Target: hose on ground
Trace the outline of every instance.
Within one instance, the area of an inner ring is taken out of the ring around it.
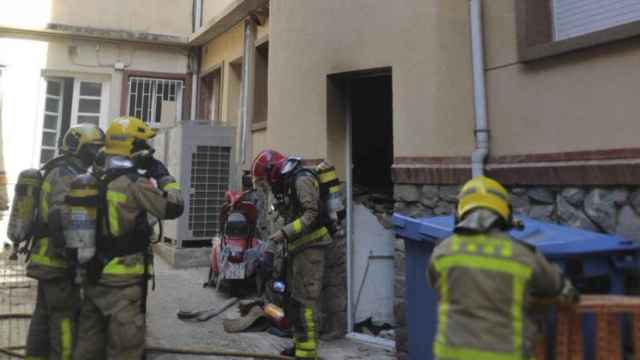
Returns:
[[[218,356],[261,359],[276,360],[293,360],[294,358],[286,356],[261,353],[238,352],[230,351],[224,351],[216,349],[198,349],[170,348],[153,346],[149,346],[145,348],[147,352],[167,353],[176,354],[195,355]],[[12,350],[21,350],[25,349],[25,346],[12,346],[7,348],[0,347],[0,353],[14,358],[25,359],[25,356]],[[0,314],[0,320],[13,319],[25,319],[32,318],[30,314],[17,313],[13,314],[9,313],[10,314]]]

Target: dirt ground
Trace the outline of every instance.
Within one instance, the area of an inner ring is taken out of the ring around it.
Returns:
[[[227,351],[255,352],[277,354],[290,343],[290,340],[277,337],[264,332],[229,334],[224,331],[222,323],[225,318],[238,316],[237,308],[233,307],[209,321],[203,322],[190,322],[179,320],[176,315],[179,310],[198,310],[216,307],[228,300],[228,296],[209,288],[203,288],[202,284],[207,274],[207,268],[177,270],[172,268],[156,256],[155,262],[156,280],[156,290],[150,292],[147,320],[147,346],[201,349],[219,349]],[[0,314],[17,313],[32,313],[35,301],[37,286],[36,282],[24,276],[24,265],[9,260],[7,251],[0,253]],[[395,358],[394,353],[344,340],[321,342],[321,357],[326,360],[354,360],[365,359],[386,360]],[[24,346],[28,327],[28,320],[0,320],[0,347]],[[194,356],[153,353],[147,358],[161,360],[190,359],[237,359],[229,357]],[[10,358],[0,355],[1,360]]]

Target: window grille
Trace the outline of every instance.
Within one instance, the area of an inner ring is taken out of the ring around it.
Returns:
[[[129,77],[129,91],[127,111],[128,115],[138,117],[146,122],[159,123],[161,119],[163,101],[176,102],[176,115],[180,117],[184,84],[184,80],[176,80],[136,77]]]

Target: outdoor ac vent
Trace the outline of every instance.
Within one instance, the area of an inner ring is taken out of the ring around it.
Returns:
[[[235,127],[225,126],[203,121],[181,121],[174,127],[161,130],[154,140],[157,157],[164,161],[170,171],[177,179],[182,190],[185,202],[185,211],[178,220],[164,222],[164,236],[166,241],[170,242],[178,248],[187,248],[209,246],[219,230],[219,212],[224,200],[225,192],[236,188],[235,182],[236,166],[234,157],[236,133]]]
[[[188,226],[194,237],[199,238],[216,236],[219,228],[218,214],[223,204],[225,192],[229,189],[229,183],[231,152],[231,147],[213,146],[197,146],[196,151],[192,154],[191,163],[191,186]]]

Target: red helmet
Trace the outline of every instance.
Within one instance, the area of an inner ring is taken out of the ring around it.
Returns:
[[[254,179],[266,179],[269,184],[279,183],[282,179],[281,171],[284,164],[287,159],[284,155],[274,150],[267,149],[260,152],[253,161],[251,169],[251,174]]]

